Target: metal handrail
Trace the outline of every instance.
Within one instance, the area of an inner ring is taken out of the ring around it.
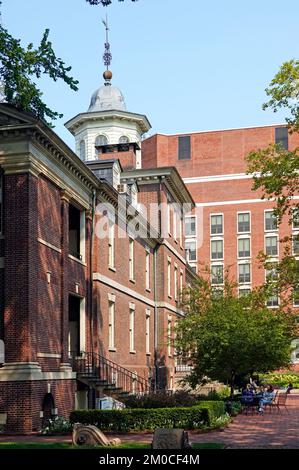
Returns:
[[[103,356],[97,353],[85,352],[80,352],[79,356],[78,353],[70,352],[70,357],[72,361],[72,366],[75,371],[90,377],[95,377],[100,380],[107,382],[107,384],[123,390],[130,393],[147,392],[150,388],[149,384],[146,379]]]

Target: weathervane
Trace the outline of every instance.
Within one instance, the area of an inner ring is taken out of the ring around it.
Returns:
[[[106,13],[106,20],[102,20],[103,23],[106,29],[106,34],[105,51],[103,57],[104,64],[107,68],[107,70],[108,70],[112,60],[112,55],[110,49],[109,36],[108,32],[109,32],[108,22],[108,18]]]

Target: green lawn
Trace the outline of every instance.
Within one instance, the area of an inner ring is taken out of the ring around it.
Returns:
[[[35,442],[30,443],[22,442],[0,442],[0,450],[5,449],[95,449],[95,447],[87,446],[81,447],[77,446],[73,446],[67,443],[43,443]],[[111,449],[151,449],[149,444],[136,443],[132,442],[130,443],[125,443],[119,446],[108,448]],[[192,446],[195,449],[221,449],[225,447],[223,444],[215,443],[197,443]],[[97,447],[98,450],[101,447]]]

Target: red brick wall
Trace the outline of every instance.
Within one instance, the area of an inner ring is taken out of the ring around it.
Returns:
[[[40,418],[40,411],[42,411],[43,400],[48,390],[48,384],[51,384],[51,390],[54,400],[55,406],[58,410],[58,415],[68,419],[71,410],[74,409],[75,403],[76,380],[46,380],[42,381],[10,382],[0,383],[0,412],[5,412],[8,414],[7,421],[5,428],[6,432],[24,434],[40,430],[42,425],[42,418]]]

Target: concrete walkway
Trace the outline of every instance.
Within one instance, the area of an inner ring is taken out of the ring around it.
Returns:
[[[194,443],[223,443],[229,448],[299,448],[299,394],[293,393],[288,397],[287,410],[284,410],[280,413],[274,410],[271,414],[268,410],[264,415],[252,414],[241,414],[234,418],[226,429],[207,432],[197,431],[189,431],[190,441]],[[35,434],[28,436],[8,436],[0,435],[0,442],[66,442],[71,443],[71,436],[43,436]],[[118,437],[124,442],[128,442],[151,443],[153,434],[151,433],[133,433],[121,434],[107,433],[107,435]]]

